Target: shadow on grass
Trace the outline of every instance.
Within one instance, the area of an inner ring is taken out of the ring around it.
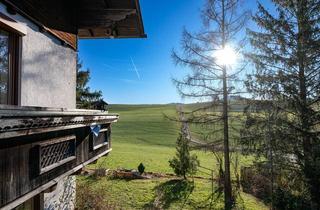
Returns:
[[[188,199],[189,195],[193,192],[194,186],[194,182],[186,180],[178,179],[174,179],[176,180],[170,180],[163,183],[159,185],[154,188],[155,194],[153,201],[149,203],[144,206],[145,209],[167,209],[169,208],[171,204],[177,201],[182,201],[183,205],[186,204],[185,203]],[[183,209],[183,206],[182,207],[181,209]]]

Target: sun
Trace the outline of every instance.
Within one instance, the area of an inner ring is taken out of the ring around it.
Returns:
[[[235,64],[237,59],[237,55],[235,51],[232,47],[228,46],[226,46],[222,49],[218,50],[214,52],[214,56],[218,65],[231,65]]]

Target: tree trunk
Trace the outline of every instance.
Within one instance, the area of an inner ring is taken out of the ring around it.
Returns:
[[[308,118],[310,117],[308,112],[307,95],[306,78],[305,73],[306,69],[305,65],[306,55],[307,50],[305,44],[305,39],[309,34],[306,28],[307,24],[306,18],[307,16],[305,7],[308,2],[302,1],[298,7],[297,15],[298,19],[298,35],[297,39],[298,47],[297,53],[298,57],[299,69],[299,89],[300,107],[299,114],[301,126],[304,161],[303,171],[307,182],[311,198],[311,208],[316,210],[320,208],[319,194],[320,192],[319,187],[320,189],[319,177],[313,172],[316,171],[315,162],[313,153],[311,137],[309,134],[311,127],[310,123]]]
[[[232,208],[232,191],[230,175],[230,169],[229,142],[228,121],[228,101],[226,72],[226,68],[224,66],[223,86],[223,90],[224,94],[223,99],[223,109],[224,135],[224,163],[225,167],[224,186],[225,207],[226,210],[228,210]]]
[[[223,119],[224,147],[224,165],[225,169],[224,180],[224,200],[225,208],[226,210],[230,210],[231,209],[233,204],[232,197],[232,191],[230,175],[230,164],[229,147],[228,114],[228,100],[227,79],[227,67],[225,64],[223,67]],[[222,3],[222,25],[221,23],[222,29],[222,48],[224,49],[226,44],[225,35],[225,1],[223,0]]]

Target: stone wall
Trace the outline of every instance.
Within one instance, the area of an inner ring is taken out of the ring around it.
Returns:
[[[75,206],[76,180],[75,176],[69,176],[58,183],[56,189],[52,192],[48,193],[44,193],[44,210],[73,210]]]

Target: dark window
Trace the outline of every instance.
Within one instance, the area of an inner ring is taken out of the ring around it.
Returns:
[[[17,105],[17,101],[18,77],[18,71],[19,65],[18,61],[19,55],[19,48],[20,36],[12,32],[6,30],[0,29],[0,104],[6,104]]]

